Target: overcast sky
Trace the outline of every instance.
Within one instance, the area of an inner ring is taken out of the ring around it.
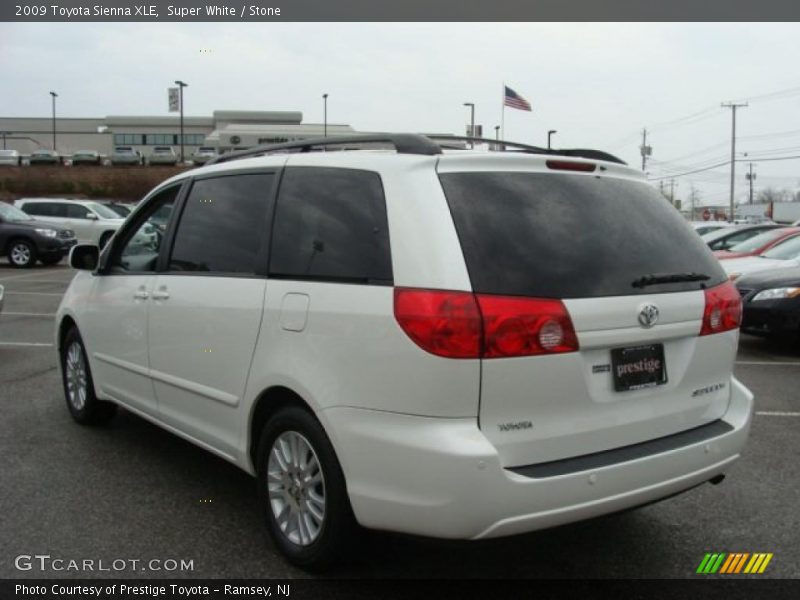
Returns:
[[[555,147],[591,147],[609,150],[634,165],[640,165],[641,128],[648,127],[653,160],[648,169],[652,177],[689,171],[729,160],[731,111],[719,107],[720,102],[750,100],[750,106],[738,111],[738,150],[759,158],[800,155],[800,24],[377,24],[306,23],[201,24],[1,23],[0,28],[0,116],[50,116],[50,90],[58,91],[58,116],[168,115],[166,89],[177,78],[189,83],[184,102],[188,115],[210,115],[213,110],[301,110],[306,122],[322,122],[322,93],[328,92],[329,123],[346,123],[361,131],[383,130],[462,133],[470,115],[463,102],[476,103],[476,120],[490,136],[500,121],[502,83],[506,83],[534,105],[531,113],[505,109],[505,138],[545,146],[548,128],[559,130],[553,139]],[[727,203],[728,166],[680,178],[675,195],[685,198],[692,183],[701,191],[701,203]],[[757,162],[757,189],[767,185],[800,189],[800,160]],[[746,198],[745,163],[737,165],[737,197]]]

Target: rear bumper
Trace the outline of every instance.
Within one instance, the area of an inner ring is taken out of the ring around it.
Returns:
[[[444,538],[476,539],[511,535],[585,519],[642,505],[685,491],[724,472],[738,458],[748,435],[754,396],[740,383],[732,378],[730,403],[721,420],[729,425],[726,432],[712,438],[616,464],[560,475],[532,478],[502,467],[496,450],[477,427],[475,419],[438,419],[348,408],[328,409],[321,417],[333,440],[348,482],[348,491],[357,520],[366,527]]]

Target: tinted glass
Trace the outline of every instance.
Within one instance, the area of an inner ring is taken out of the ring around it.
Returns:
[[[270,275],[278,277],[340,281],[358,283],[392,284],[392,273],[386,207],[380,178],[376,173],[346,169],[297,167],[285,170],[276,211],[270,267]]]
[[[83,206],[70,204],[71,205],[65,205],[66,211],[66,217],[74,219],[87,219],[90,212],[89,209]]]
[[[176,197],[181,186],[176,186],[158,194],[147,208],[145,219],[127,228],[121,233],[123,241],[121,249],[117,251],[116,259],[113,264],[131,273],[155,271],[157,259],[161,248],[165,230],[163,223],[153,218],[156,213],[162,215],[166,221],[173,210]]]
[[[720,239],[710,243],[707,245],[713,250],[725,250],[730,248],[759,234],[761,230],[752,229],[748,229],[739,232],[730,234]]]
[[[204,179],[194,183],[181,216],[169,265],[170,270],[252,274],[256,272],[261,241],[267,229],[267,203],[271,193],[274,178],[273,174],[247,174]]]
[[[52,206],[50,204],[40,203],[27,203],[22,206],[22,210],[26,213],[30,215],[43,216],[52,216],[52,210],[48,207]]]
[[[459,236],[474,290],[483,293],[562,298],[579,298],[693,290],[725,281],[724,272],[703,242],[679,214],[658,192],[645,183],[602,177],[562,174],[480,172],[444,174],[440,176]],[[645,275],[683,273],[701,273],[711,276],[707,282],[684,282],[634,287],[633,282]]]

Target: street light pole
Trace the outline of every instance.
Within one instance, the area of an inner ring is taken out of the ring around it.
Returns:
[[[469,102],[465,102],[464,105],[470,107],[471,116],[470,121],[470,138],[475,138],[475,107],[474,103]],[[470,148],[474,150],[474,142],[470,140]]]
[[[556,133],[557,133],[557,130],[549,130],[548,133],[547,143],[547,147],[548,151],[551,150],[551,136]]]
[[[176,80],[175,84],[179,86],[180,129],[180,148],[181,164],[185,163],[184,162],[184,113],[183,92],[183,88],[188,86],[188,84],[180,80]]]
[[[56,99],[58,96],[57,92],[51,91],[49,92],[52,97],[52,126],[53,146],[53,150],[57,152],[56,145]]]
[[[322,137],[327,137],[327,103],[328,93],[324,93],[322,97],[323,97],[324,105],[324,136]]]
[[[735,156],[736,134],[736,109],[742,107],[748,107],[747,103],[735,104],[737,103],[722,103],[721,106],[725,108],[732,108],[732,129],[731,152],[731,163],[730,186],[730,191],[729,222],[733,222],[735,218],[734,192],[735,188]]]

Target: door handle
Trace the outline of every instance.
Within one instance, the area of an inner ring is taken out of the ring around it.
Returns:
[[[137,290],[134,294],[134,299],[141,300],[145,300],[149,298],[149,294],[147,291],[143,290]]]
[[[154,300],[165,300],[169,299],[170,295],[166,289],[161,289],[157,291],[154,291],[152,296]]]

